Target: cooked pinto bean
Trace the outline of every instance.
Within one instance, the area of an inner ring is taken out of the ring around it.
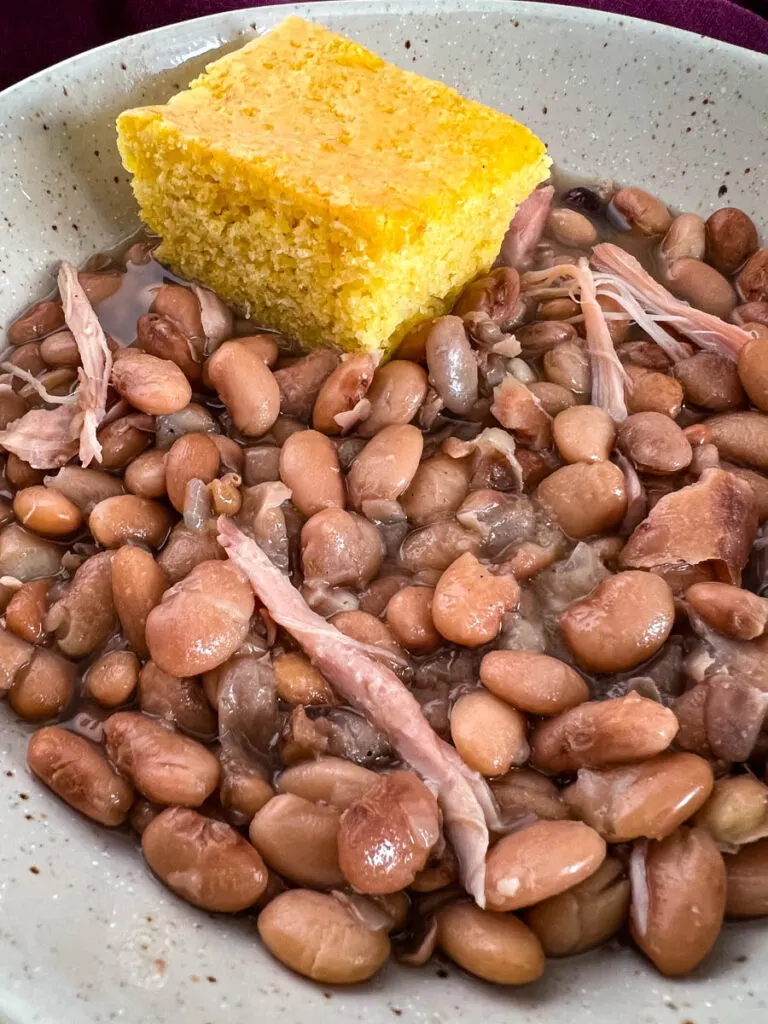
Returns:
[[[220,755],[221,769],[221,780],[219,790],[219,797],[222,808],[231,813],[232,824],[239,825],[248,823],[274,795],[274,791],[266,777],[269,773],[255,762],[225,755],[222,751]]]
[[[333,896],[300,889],[295,889],[277,895],[261,913],[258,919],[259,934],[272,955],[299,974],[324,984],[352,984],[367,980],[386,963],[390,952],[389,938],[384,930],[373,931],[353,912]]]
[[[87,559],[76,572],[71,584],[61,599],[52,605],[47,614],[45,621],[46,630],[55,632],[58,647],[65,655],[75,658],[85,657],[103,643],[116,626],[117,619],[112,592],[112,552],[101,552]]]
[[[347,480],[350,502],[354,508],[360,509],[365,501],[385,500],[394,502],[407,489],[417,471],[423,448],[422,432],[410,425],[386,426],[374,436],[355,460],[347,476]]]
[[[724,855],[724,861],[726,866],[727,886],[726,913],[729,918],[746,918],[764,916],[768,913],[768,839],[764,839],[742,847],[735,855]]]
[[[584,768],[579,770],[577,781],[568,787],[563,794],[566,803],[575,815],[597,830],[607,842],[620,843],[642,837],[662,839],[695,814],[711,794],[714,779],[708,761],[693,754],[678,753],[656,757],[638,765],[623,766],[601,771]]]
[[[102,449],[101,467],[105,470],[121,470],[151,445],[153,436],[150,420],[145,416],[130,414],[109,423],[98,431],[97,437]]]
[[[9,630],[29,643],[39,643],[45,636],[44,622],[47,604],[47,596],[52,581],[40,580],[22,585],[12,596],[5,610],[6,625]]]
[[[53,537],[65,536],[72,533],[80,527],[84,518],[78,507],[60,492],[47,486],[37,485],[17,491],[13,502],[14,511],[19,521],[29,529],[44,536]]]
[[[364,518],[337,508],[328,508],[316,513],[305,522],[301,532],[302,565],[307,579],[321,580],[332,586],[365,585],[379,573],[384,554],[383,542],[376,527]]]
[[[291,500],[301,514],[307,518],[326,508],[343,508],[345,503],[345,486],[337,453],[333,444],[327,436],[315,430],[306,430],[295,433],[287,439],[280,451],[279,462],[280,479],[292,491]]]
[[[692,454],[691,445],[680,427],[669,417],[657,412],[641,412],[628,417],[619,430],[618,439],[618,447],[634,464],[639,470],[657,474],[676,473],[690,465]]]
[[[504,837],[492,847],[487,857],[486,898],[489,909],[506,912],[538,903],[570,888],[594,873],[605,859],[606,847],[604,840],[590,827],[580,822],[568,821],[540,821],[528,827]]]
[[[532,814],[541,819],[550,820],[561,820],[571,816],[562,799],[560,790],[551,780],[533,769],[524,767],[514,769],[506,775],[491,782],[491,788],[500,807],[513,821]]]
[[[77,367],[81,365],[81,356],[76,342],[71,332],[65,329],[48,336],[41,342],[40,353],[43,359],[49,366],[58,367]]]
[[[137,409],[150,415],[168,414],[180,411],[190,402],[192,395],[191,387],[185,375],[176,363],[168,359],[161,359],[137,349],[122,349],[115,360],[112,371],[112,383],[118,393]]]
[[[688,973],[700,963],[711,949],[722,926],[726,901],[726,872],[722,858],[709,834],[702,829],[682,827],[661,842],[641,840],[635,847],[630,875],[632,883],[631,930],[633,939],[663,974],[674,977]]]
[[[280,392],[280,410],[283,415],[297,418],[303,422],[309,421],[312,415],[312,410],[322,385],[339,364],[339,356],[333,350],[320,348],[314,350],[290,365],[276,371],[274,375]]]
[[[599,768],[642,761],[666,750],[678,732],[678,720],[672,711],[631,691],[626,697],[583,703],[538,725],[531,734],[531,764],[547,773],[556,774],[585,767]]]
[[[55,476],[46,476],[44,480],[45,486],[61,493],[81,511],[87,517],[101,500],[124,493],[123,486],[119,478],[100,470],[86,469],[72,465],[62,467]]]
[[[706,259],[722,273],[728,275],[732,274],[754,253],[758,246],[758,236],[756,227],[749,216],[738,208],[723,208],[712,214],[706,222]]]
[[[749,842],[764,831],[768,809],[768,787],[751,775],[721,777],[716,781],[710,797],[697,815],[695,821],[696,825],[706,829],[718,844],[740,844]]]
[[[86,692],[100,705],[107,708],[114,708],[129,701],[135,692],[139,676],[139,660],[133,652],[117,650],[103,655],[89,668],[85,681]]]
[[[530,754],[526,737],[527,725],[525,718],[521,713],[487,691],[480,690],[462,696],[453,707],[450,720],[451,738],[464,761],[474,770],[488,777],[503,775],[514,765],[522,765]]]
[[[127,780],[115,772],[101,752],[84,738],[57,726],[49,726],[38,730],[31,736],[27,751],[27,758],[30,769],[62,799],[81,813],[106,826],[116,826],[123,823],[133,799],[133,791]]]
[[[732,285],[718,270],[699,260],[688,258],[682,258],[673,263],[666,272],[665,281],[670,291],[677,297],[684,300],[698,309],[724,319],[731,314],[738,301],[736,293]]]
[[[627,389],[626,399],[628,411],[633,414],[647,412],[656,413],[674,419],[680,414],[684,396],[683,387],[677,380],[665,374],[628,365],[625,369],[631,381],[631,387]]]
[[[7,341],[14,346],[19,346],[42,338],[49,334],[65,327],[63,309],[60,301],[45,300],[36,303],[10,325],[7,331]]]
[[[723,583],[713,582],[693,584],[685,593],[685,599],[700,616],[718,631],[735,639],[750,640],[760,636],[764,631],[768,622],[768,601],[739,587]]]
[[[553,424],[554,441],[563,459],[569,463],[608,461],[616,435],[616,429],[610,417],[598,406],[576,406],[564,410],[557,415]]]
[[[5,629],[0,628],[0,693],[8,691],[11,687],[17,674],[31,659],[35,650],[33,645]]]
[[[616,933],[627,918],[630,904],[630,884],[618,859],[609,857],[589,878],[563,893],[550,898],[529,909],[526,915],[526,922],[539,939],[546,955],[555,957],[575,955],[598,946]]]
[[[17,490],[42,484],[45,476],[44,471],[35,469],[12,453],[9,453],[6,459],[5,468],[5,476],[7,483]]]
[[[165,884],[186,901],[211,912],[239,912],[254,904],[262,894],[267,885],[267,871],[257,851],[231,827],[223,822],[210,819],[195,811],[184,807],[169,807],[156,816],[146,827],[142,836],[142,849],[149,865]]]
[[[580,664],[589,671],[614,672],[633,668],[659,650],[669,635],[674,624],[675,610],[672,591],[666,582],[652,573],[628,570],[610,577],[599,584],[591,594],[569,606],[560,618],[560,630],[568,646]]]
[[[669,265],[682,258],[704,259],[706,244],[706,230],[704,220],[696,214],[685,213],[675,218],[668,230],[661,244],[660,253],[663,260]]]
[[[274,657],[273,666],[278,696],[283,700],[294,705],[319,704],[334,704],[333,692],[325,679],[303,654],[295,652],[287,652]]]
[[[416,526],[422,526],[450,516],[460,506],[467,494],[471,473],[470,459],[455,459],[445,455],[439,454],[421,462],[408,487],[402,495],[401,503],[410,521]]]
[[[312,412],[312,424],[314,429],[328,435],[343,434],[347,422],[351,425],[366,417],[357,414],[360,410],[359,404],[364,400],[373,380],[376,364],[374,356],[368,353],[358,353],[344,359],[324,380],[318,391]]]
[[[458,415],[466,415],[478,399],[478,368],[476,359],[466,335],[464,324],[456,315],[436,318],[432,323],[426,341],[426,358],[429,371],[429,381],[448,410]]]
[[[539,484],[535,495],[568,536],[578,539],[606,531],[618,526],[626,513],[627,499],[624,475],[618,467],[609,462],[599,462],[592,464],[574,464],[557,469]]]
[[[95,506],[89,517],[89,527],[94,537],[103,547],[113,549],[128,543],[142,543],[155,548],[159,547],[166,538],[171,526],[171,517],[166,507],[158,503],[129,494],[106,498]]]
[[[544,410],[553,417],[574,406],[576,400],[573,393],[560,385],[546,381],[535,381],[528,385],[529,389]]]
[[[555,658],[526,651],[491,651],[485,655],[480,665],[480,679],[487,688],[500,699],[525,712],[543,716],[556,715],[588,700],[590,691],[581,676],[571,667]]]
[[[188,529],[182,522],[173,529],[165,545],[157,557],[158,564],[172,585],[178,583],[198,565],[209,560],[222,559],[226,557],[213,532]]]
[[[586,402],[591,390],[591,377],[588,359],[582,347],[574,341],[566,340],[545,351],[543,359],[543,367],[546,378],[550,383],[558,384],[575,395],[577,401]]]
[[[0,429],[4,430],[7,426],[23,416],[28,410],[28,406],[26,401],[22,397],[12,390],[0,392]]]
[[[175,441],[167,453],[165,461],[165,486],[171,503],[178,512],[184,512],[187,486],[192,479],[200,479],[206,484],[212,481],[218,475],[220,464],[220,456],[218,448],[208,435],[197,433],[189,433]]]
[[[0,531],[0,576],[10,576],[24,583],[40,578],[56,575],[60,569],[63,551],[60,547],[29,532],[16,523],[10,523]]]
[[[202,741],[211,741],[217,736],[217,718],[196,678],[180,678],[163,671],[152,661],[148,661],[140,671],[138,683],[138,696],[140,709],[148,714],[171,722],[182,731]]]
[[[438,944],[442,951],[467,971],[487,981],[508,985],[526,984],[540,977],[544,969],[544,952],[535,934],[513,915],[485,911],[469,903],[454,903],[442,909],[438,915]]]
[[[443,573],[437,583],[432,602],[432,615],[434,624],[439,633],[449,641],[473,647],[489,642],[498,634],[503,616],[516,606],[519,596],[519,586],[513,576],[494,573],[482,565],[473,554],[467,552],[454,561]]]
[[[227,408],[237,429],[247,437],[259,437],[266,433],[276,420],[280,410],[280,393],[277,382],[257,351],[238,341],[227,341],[208,359],[207,370],[210,380]]]
[[[489,274],[470,283],[459,296],[453,311],[455,316],[460,317],[472,312],[482,312],[495,322],[503,325],[513,318],[520,293],[520,282],[518,272],[512,267],[500,267]]]
[[[427,395],[427,375],[422,367],[408,359],[396,358],[377,370],[366,396],[371,406],[369,414],[360,425],[358,431],[362,437],[370,437],[385,427],[411,423]]]
[[[379,777],[375,772],[341,758],[327,756],[308,761],[303,761],[281,773],[277,783],[278,792],[293,794],[308,801],[330,805],[342,811],[361,798],[379,781]]]
[[[107,755],[118,771],[132,781],[135,787],[149,800],[158,804],[198,807],[213,793],[218,783],[220,770],[217,758],[199,743],[137,712],[116,712],[104,724],[104,735]]]
[[[745,402],[745,396],[736,366],[732,360],[718,353],[705,351],[697,353],[674,364],[673,372],[682,385],[687,402],[718,412],[724,412],[737,408]]]
[[[73,664],[47,650],[38,649],[33,655],[29,663],[17,672],[14,683],[8,693],[8,701],[13,710],[24,720],[34,722],[43,721],[61,713],[71,700],[74,693],[75,668]]]
[[[397,655],[402,655],[402,650],[396,640],[393,633],[385,622],[368,613],[356,609],[349,611],[342,611],[332,616],[329,620],[339,631],[352,638],[370,646],[377,647]]]
[[[145,635],[147,615],[158,604],[169,585],[169,581],[150,553],[141,548],[125,545],[116,552],[112,561],[112,591],[114,603],[124,633],[134,649],[144,657],[148,652]]]
[[[338,837],[339,864],[345,877],[357,891],[368,893],[394,893],[410,884],[418,871],[425,867],[430,853],[440,836],[438,809],[435,797],[413,773],[400,771],[384,777],[342,813]]]
[[[269,867],[296,884],[313,888],[334,888],[344,884],[344,877],[340,868],[337,847],[339,831],[339,811],[334,807],[315,804],[289,792],[274,797],[254,816],[249,829],[250,839]]]
[[[434,624],[432,616],[432,603],[435,590],[425,587],[408,586],[398,590],[389,601],[386,608],[386,620],[392,631],[397,642],[413,653],[424,654],[432,652],[440,646],[442,640]]]
[[[732,461],[744,463],[749,466],[768,471],[768,415],[754,411],[739,411],[720,415],[706,421],[713,442],[717,447],[721,457]]]
[[[190,676],[211,670],[231,657],[246,637],[255,602],[250,586],[240,572],[230,563],[207,561],[195,567],[188,576],[165,593],[160,602],[149,612],[146,622],[146,640],[152,660],[162,669],[172,675]]]
[[[739,353],[738,362],[738,374],[742,385],[752,402],[761,410],[768,411],[768,344],[765,339],[757,338],[743,346]]]

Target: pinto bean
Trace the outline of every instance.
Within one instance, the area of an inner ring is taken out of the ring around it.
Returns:
[[[539,356],[563,342],[576,342],[577,332],[574,325],[555,321],[544,321],[525,325],[516,330],[515,335],[522,348],[523,354],[526,358],[534,358]]]
[[[303,422],[308,422],[311,418],[314,405],[323,384],[339,364],[339,357],[337,353],[329,349],[320,348],[312,351],[289,366],[275,371],[275,376],[280,392],[280,408],[283,415],[294,417]]]
[[[263,447],[245,449],[243,476],[245,485],[249,487],[265,482],[276,481],[280,479],[279,464],[281,448],[263,446]]]
[[[117,770],[129,779],[147,799],[157,804],[199,807],[214,791],[218,783],[220,770],[217,758],[198,742],[182,735],[140,713],[127,711],[114,713],[104,724],[104,735],[107,755]]]
[[[616,435],[616,429],[610,417],[599,407],[586,405],[565,409],[556,416],[553,425],[553,434],[555,443],[562,458],[569,463],[608,461]]]
[[[314,429],[328,435],[338,435],[344,432],[345,415],[352,413],[366,396],[372,382],[376,367],[376,359],[369,353],[358,353],[348,357],[327,376],[318,391],[312,414],[312,424]],[[342,417],[341,423],[336,417]]]
[[[732,275],[758,248],[758,236],[756,227],[749,216],[738,208],[723,208],[712,214],[706,222],[706,258],[717,270],[726,275]]]
[[[301,514],[308,518],[324,508],[343,508],[345,504],[345,486],[336,449],[327,436],[315,430],[305,430],[294,434],[286,441],[280,451],[279,462],[280,479],[291,489],[293,503]]]
[[[429,373],[429,381],[448,410],[458,415],[466,415],[474,405],[478,396],[478,365],[467,337],[464,325],[458,316],[444,316],[433,321],[426,340],[426,356]]]
[[[642,189],[635,187],[625,187],[616,192],[611,201],[611,206],[626,221],[630,228],[644,235],[654,236],[665,234],[671,226],[673,219],[669,210],[659,199]]]
[[[682,385],[687,402],[717,412],[723,412],[737,408],[745,402],[745,395],[734,361],[714,352],[698,352],[693,355],[676,363],[673,372]]]
[[[69,465],[60,469],[56,475],[44,477],[44,485],[62,494],[87,517],[101,500],[124,493],[120,479],[100,470],[86,469],[77,466]]]
[[[742,640],[750,640],[762,635],[768,622],[768,602],[754,594],[739,587],[719,582],[693,584],[685,593],[685,599],[702,618],[717,630],[727,636]]]
[[[678,753],[656,757],[637,765],[623,766],[601,771],[583,768],[579,770],[577,781],[565,789],[563,799],[576,816],[597,830],[608,843],[620,843],[642,837],[661,839],[670,834],[702,807],[712,791],[713,783],[712,770],[708,762],[694,754]]]
[[[62,712],[69,703],[74,693],[75,668],[73,664],[47,650],[38,649],[33,655],[30,661],[16,673],[15,681],[8,693],[8,702],[17,715],[26,721],[37,722],[52,718]]]
[[[454,903],[442,909],[438,915],[438,944],[443,952],[467,971],[487,981],[507,985],[519,985],[535,981],[543,972],[545,964],[543,949],[535,934],[513,915],[492,913],[469,903]]]
[[[19,521],[29,529],[44,536],[53,537],[65,536],[74,532],[82,523],[83,517],[78,507],[59,491],[42,485],[38,485],[17,491],[13,502],[14,511]]]
[[[128,782],[114,771],[102,753],[84,738],[57,726],[49,726],[37,730],[30,738],[27,750],[27,759],[30,769],[59,797],[79,812],[106,826],[116,826],[123,823],[133,799],[133,790]]]
[[[485,313],[492,321],[504,325],[514,316],[520,292],[520,279],[517,271],[510,267],[500,267],[488,275],[475,280],[465,287],[454,306],[453,313],[456,317],[461,317],[473,312]]]
[[[393,595],[386,607],[386,620],[397,642],[412,653],[421,654],[431,653],[440,646],[442,639],[435,627],[432,616],[432,605],[434,590],[426,587],[408,586],[400,589]]]
[[[580,822],[568,821],[539,821],[532,825],[502,838],[489,851],[486,862],[486,896],[488,909],[506,912],[538,903],[570,888],[594,873],[605,859],[606,847],[604,840],[590,827]]]
[[[44,300],[36,303],[23,314],[10,324],[7,331],[7,340],[10,345],[19,346],[42,338],[64,327],[65,323],[62,305],[59,301]]]
[[[207,743],[217,736],[217,718],[207,699],[197,678],[180,678],[163,671],[153,661],[148,661],[141,670],[138,681],[138,692],[139,704],[143,712],[172,723],[183,732]]]
[[[45,636],[44,620],[46,615],[47,597],[52,582],[45,580],[39,580],[24,584],[13,594],[5,610],[5,616],[7,629],[29,643],[36,644],[42,641]]]
[[[709,834],[702,829],[682,827],[660,842],[641,840],[635,847],[630,875],[632,884],[631,931],[634,941],[663,974],[674,977],[687,974],[701,962],[713,946],[722,925],[726,901],[726,872],[722,858]]]
[[[144,426],[137,415],[132,414],[110,422],[97,432],[97,438],[102,449],[101,467],[105,470],[122,470],[134,459],[152,444],[152,432],[149,426]]]
[[[439,633],[451,642],[473,647],[489,642],[498,634],[503,616],[517,605],[520,588],[512,575],[497,575],[481,564],[473,554],[468,552],[462,555],[445,570],[437,583],[433,597],[432,614],[434,624]]]
[[[495,798],[501,809],[510,820],[522,819],[532,814],[541,819],[550,820],[561,820],[571,816],[562,799],[560,790],[549,778],[528,767],[514,769],[504,776],[492,780],[490,784]]]
[[[589,878],[563,893],[552,897],[529,909],[526,915],[526,922],[539,939],[546,955],[555,957],[575,955],[600,945],[617,932],[627,918],[630,902],[630,884],[618,859],[609,857]]]
[[[639,470],[659,474],[676,473],[690,465],[692,457],[691,445],[680,427],[667,416],[656,412],[641,412],[629,416],[621,426],[618,436],[618,447],[633,463]]]
[[[11,364],[35,377],[44,373],[47,368],[41,354],[41,347],[39,342],[31,342],[13,349],[7,360]],[[13,389],[21,391],[24,385],[21,380],[15,379],[12,385]]]
[[[225,755],[223,751],[220,755],[221,769],[221,780],[219,790],[219,798],[222,808],[230,813],[231,825],[246,825],[254,816],[274,795],[274,791],[268,780],[268,771],[251,760],[247,761]]]
[[[0,392],[0,430],[5,430],[9,424],[22,417],[28,410],[28,404],[22,397],[12,390]]]
[[[150,449],[131,461],[124,471],[124,482],[126,490],[130,493],[146,499],[158,499],[166,496],[166,452],[156,449]]]
[[[689,213],[684,213],[675,218],[664,237],[660,247],[660,253],[663,261],[668,265],[672,264],[681,258],[704,259],[706,246],[706,232],[705,223],[702,218],[695,214]]]
[[[45,476],[44,470],[36,470],[13,453],[9,453],[6,460],[5,469],[5,476],[7,483],[17,490],[37,485],[42,484]]]
[[[530,750],[526,739],[527,725],[525,718],[521,713],[487,691],[480,690],[461,696],[453,707],[450,720],[451,738],[462,759],[474,770],[488,777],[500,776],[506,773],[512,765],[522,765],[527,759]]]
[[[318,805],[290,793],[274,796],[253,818],[249,831],[250,839],[269,867],[296,884],[313,888],[333,888],[344,884],[344,877],[339,866],[339,855],[337,851],[337,840],[339,832],[339,811],[334,807]]]
[[[572,209],[562,207],[551,210],[547,222],[547,232],[557,241],[563,245],[579,249],[590,249],[597,241],[597,231],[592,223],[584,214]]]
[[[40,351],[41,356],[48,365],[54,367],[77,367],[81,365],[81,358],[78,346],[71,332],[65,329],[48,336],[41,342]]]
[[[257,851],[231,827],[223,822],[210,819],[191,809],[180,807],[169,807],[156,816],[146,827],[142,836],[142,850],[150,867],[171,890],[192,904],[210,912],[235,913],[253,905],[263,893],[267,883],[267,871]]]
[[[461,504],[467,494],[471,473],[470,459],[455,459],[445,455],[439,454],[423,460],[418,467],[408,487],[402,495],[401,503],[410,521],[416,526],[422,526],[450,516]]]
[[[289,793],[315,803],[327,804],[342,811],[361,798],[379,781],[379,777],[375,772],[341,758],[326,756],[309,761],[303,761],[283,771],[277,780],[277,789],[279,793]]]
[[[747,918],[765,916],[768,912],[768,839],[763,839],[742,847],[733,855],[726,854],[723,858],[726,866],[727,886],[726,915],[730,918]]]
[[[659,650],[671,632],[675,617],[674,599],[669,585],[655,574],[638,571],[628,571],[616,574],[603,581],[586,597],[571,604],[561,616],[560,631],[566,643],[580,664],[589,671],[602,672],[624,671],[633,668]]]
[[[187,486],[191,479],[200,479],[206,484],[214,480],[218,473],[220,465],[219,450],[209,436],[199,433],[189,433],[174,442],[167,454],[165,464],[165,484],[169,499],[174,508],[180,512],[184,512]]]
[[[377,370],[366,396],[371,405],[370,413],[357,429],[362,437],[371,437],[384,427],[411,423],[427,395],[427,374],[419,364],[403,358],[396,358]]]
[[[386,650],[396,655],[402,656],[402,651],[388,625],[369,613],[357,610],[339,612],[331,617],[329,621],[342,633],[364,644]]]
[[[111,381],[116,391],[133,406],[143,412],[154,415],[175,413],[186,407],[192,396],[191,385],[177,363],[167,359],[162,359],[134,348],[121,349],[113,364]]]
[[[372,931],[359,917],[333,896],[295,888],[280,894],[262,911],[258,919],[259,934],[267,948],[278,960],[299,974],[324,984],[352,984],[367,980],[386,963],[390,952],[389,938],[384,930]]]
[[[546,322],[555,322],[572,318],[579,315],[580,311],[579,304],[572,299],[564,297],[549,299],[541,302],[537,311],[537,317]]]
[[[108,498],[97,504],[89,516],[89,528],[97,542],[107,549],[114,549],[128,543],[142,543],[155,548],[159,547],[166,538],[171,526],[171,517],[166,507],[158,503],[130,494]]]
[[[306,579],[322,580],[332,586],[362,585],[371,581],[380,571],[384,553],[383,542],[376,527],[361,517],[333,507],[318,512],[307,520],[301,531],[302,565]]]
[[[761,338],[756,338],[743,346],[739,353],[738,362],[738,374],[743,387],[753,404],[763,411],[768,411],[768,342]]]
[[[78,569],[67,591],[49,610],[44,623],[46,630],[55,632],[57,644],[62,653],[73,658],[81,658],[88,655],[104,642],[118,624],[112,594],[112,552],[101,552],[87,559]]]
[[[493,651],[485,655],[480,665],[480,679],[487,688],[500,699],[525,712],[543,716],[556,715],[589,699],[588,687],[579,674],[565,663],[555,658],[526,651],[511,651]]]
[[[297,652],[286,652],[275,657],[272,661],[278,696],[283,700],[294,705],[319,704],[334,704],[333,692],[322,674],[314,667],[306,656]]]
[[[114,708],[131,700],[137,686],[139,675],[139,660],[133,652],[117,650],[101,656],[89,669],[85,679],[86,692],[103,707]]]
[[[254,349],[237,341],[228,341],[221,345],[208,360],[207,369],[211,382],[227,408],[237,429],[247,437],[259,437],[266,433],[277,419],[280,409],[280,392],[277,382],[269,369]]]
[[[454,519],[433,523],[408,535],[401,548],[400,556],[403,566],[412,573],[437,573],[445,570],[464,553],[479,554],[482,547],[482,540],[476,532],[465,528]]]
[[[126,544],[116,552],[112,564],[112,589],[114,604],[124,633],[133,648],[142,656],[148,655],[145,633],[147,617],[153,608],[158,605],[170,582],[148,551]]]
[[[16,523],[10,523],[0,531],[0,576],[10,576],[24,583],[43,577],[56,575],[60,568],[63,551],[60,547],[29,532]]]
[[[410,425],[384,427],[370,440],[354,462],[347,476],[347,481],[350,503],[355,508],[360,509],[364,502],[377,500],[394,501],[407,489],[417,471],[423,448],[422,432]]]
[[[545,381],[535,381],[528,385],[529,389],[546,413],[553,417],[574,406],[576,400],[574,394],[560,385]]]
[[[684,396],[682,385],[669,375],[636,367],[630,364],[624,367],[632,383],[626,394],[627,406],[630,413],[654,412],[674,419],[680,414]]]
[[[604,532],[618,526],[621,522],[627,509],[627,499],[624,475],[618,467],[608,461],[589,464],[574,464],[557,469],[539,484],[536,490],[536,496],[568,536],[578,539]]]
[[[748,842],[763,830],[768,809],[768,787],[751,775],[739,775],[718,779],[707,802],[698,813],[695,820],[696,825],[706,829],[718,844],[740,844]]]
[[[718,270],[699,260],[688,258],[682,258],[671,265],[666,272],[665,281],[670,291],[678,298],[682,299],[698,309],[724,319],[729,317],[737,303],[737,295],[732,285]]]
[[[162,669],[172,675],[189,676],[208,671],[222,664],[232,656],[245,639],[255,602],[252,589],[241,573],[229,563],[206,561],[195,567],[186,578],[164,593],[161,602],[149,612],[146,622],[146,640],[152,660]]]
[[[530,736],[531,765],[551,775],[586,767],[600,768],[643,761],[667,749],[678,731],[678,722],[674,712],[631,691],[626,696],[610,700],[585,702],[537,725]]]
[[[171,584],[179,583],[198,565],[206,561],[226,558],[225,553],[218,543],[215,535],[206,531],[190,530],[180,522],[172,531],[165,545],[157,558],[158,564]]]
[[[586,402],[591,391],[591,376],[587,357],[582,347],[574,341],[565,341],[545,351],[543,359],[543,368],[547,381],[561,386],[572,393],[578,402]]]
[[[201,379],[201,370],[203,341],[197,300],[188,290],[179,288],[177,295],[183,292],[190,296],[190,302],[197,304],[197,321],[193,329],[192,323],[181,322],[183,310],[179,309],[168,315],[161,314],[158,309],[158,301],[164,289],[176,286],[162,286],[158,291],[155,303],[155,311],[141,316],[137,323],[137,332],[136,345],[138,349],[157,358],[173,362],[182,372],[189,381],[196,382]],[[174,301],[173,306],[181,305]],[[161,298],[161,305],[165,304]]]
[[[438,807],[435,798],[423,783],[411,772],[399,771],[383,777],[370,789],[342,813],[338,836],[339,864],[345,877],[357,891],[374,894],[394,893],[406,887],[426,865],[430,853],[440,836]]]
[[[0,627],[0,693],[7,692],[13,684],[17,673],[30,662],[35,650],[33,645],[7,630]]]
[[[768,470],[768,415],[753,411],[729,412],[705,421],[711,435],[712,441],[717,447],[721,457],[728,460],[742,463],[763,470]]]

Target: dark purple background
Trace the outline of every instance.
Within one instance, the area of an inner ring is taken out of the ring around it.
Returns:
[[[0,88],[75,53],[128,34],[198,16],[254,5],[236,0],[3,0],[0,21]],[[727,0],[559,0],[564,4],[608,10],[680,27],[768,54],[768,22],[754,12],[768,9],[768,0],[744,0],[738,5]]]

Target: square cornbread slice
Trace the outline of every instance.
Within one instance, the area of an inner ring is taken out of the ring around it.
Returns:
[[[292,16],[268,33],[210,65],[202,76],[164,105],[127,110],[118,119],[119,147],[146,224],[163,239],[159,257],[181,274],[205,284],[263,326],[277,329],[306,345],[335,344],[346,350],[391,350],[410,325],[445,311],[460,287],[492,264],[515,207],[548,175],[549,161],[543,143],[514,119],[464,98],[452,88],[389,64],[354,41]]]

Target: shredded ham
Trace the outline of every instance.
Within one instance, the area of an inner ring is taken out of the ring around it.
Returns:
[[[533,191],[518,207],[503,239],[497,264],[518,269],[523,267],[542,235],[554,196],[554,187],[544,186]]]
[[[616,422],[622,422],[628,417],[624,394],[625,388],[632,386],[616,353],[608,328],[604,313],[597,301],[596,283],[586,259],[581,259],[575,264],[561,264],[544,271],[528,273],[524,276],[522,284],[524,291],[538,290],[539,286],[547,286],[561,278],[572,279],[578,290],[578,300],[581,306],[586,332],[586,346],[589,358],[592,382],[591,403],[600,407]]]
[[[740,350],[753,336],[734,324],[730,324],[711,314],[703,312],[676,298],[649,274],[633,256],[617,246],[609,243],[601,243],[594,247],[591,261],[594,268],[612,278],[603,277],[599,279],[602,283],[613,283],[616,291],[615,297],[626,308],[622,295],[629,294],[645,310],[653,314],[669,316],[676,329],[700,347],[717,351],[735,361]],[[647,325],[638,318],[638,322],[647,331]]]
[[[61,396],[51,394],[39,380],[28,371],[16,366],[9,362],[0,363],[0,369],[4,370],[12,376],[24,381],[27,384],[32,387],[42,400],[48,404],[58,405],[71,404],[77,402],[78,396],[76,392]]]
[[[76,454],[84,416],[78,405],[66,404],[52,410],[37,409],[32,410],[0,432],[0,444],[7,451],[12,453],[35,469],[51,469],[61,467]]]
[[[296,589],[254,542],[250,540],[228,519],[219,518],[219,541],[229,557],[248,577],[256,594],[276,621],[299,642],[314,663],[342,696],[361,711],[378,728],[387,734],[398,753],[437,792],[446,828],[459,860],[464,885],[480,906],[485,905],[485,858],[489,841],[488,826],[497,827],[500,823],[494,800],[485,780],[467,767],[454,749],[436,735],[423,716],[418,702],[393,672],[370,655],[363,646],[343,634],[311,610]]]
[[[93,459],[101,462],[101,446],[96,435],[98,427],[105,416],[108,386],[112,367],[112,356],[99,321],[79,281],[76,268],[64,260],[59,269],[58,282],[66,324],[73,335],[79,351],[82,365],[78,370],[80,385],[78,396],[83,419],[80,435],[79,457],[83,466],[87,467]]]
[[[646,873],[646,862],[648,842],[645,838],[635,842],[630,856],[629,869],[629,876],[632,896],[630,909],[632,921],[639,936],[645,936],[647,929],[650,904],[650,898]]]

